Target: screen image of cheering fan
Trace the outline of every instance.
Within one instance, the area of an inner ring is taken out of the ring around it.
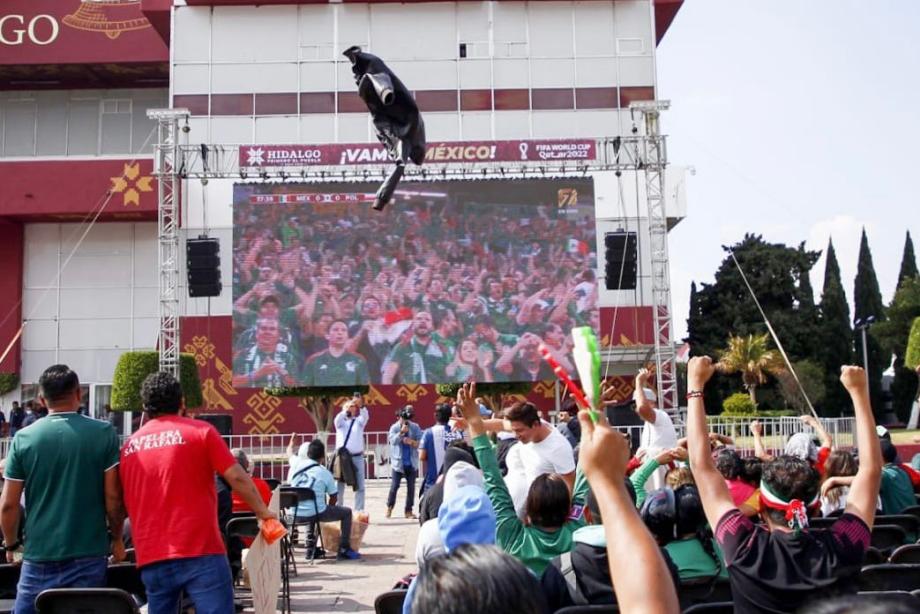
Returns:
[[[393,199],[402,206],[392,216],[370,217],[362,214],[377,195],[372,183],[238,184],[234,186],[233,349],[233,384],[238,387],[333,386],[480,381],[538,381],[555,379],[551,368],[540,355],[541,344],[573,374],[571,329],[582,325],[598,329],[594,187],[592,178],[403,182]]]

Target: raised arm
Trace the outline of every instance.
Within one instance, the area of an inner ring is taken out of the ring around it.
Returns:
[[[706,384],[711,377],[715,369],[710,357],[693,357],[688,366],[688,404],[687,433],[689,458],[695,480],[703,505],[705,514],[711,527],[715,527],[724,514],[735,508],[730,493],[723,477],[716,468],[711,455],[705,408],[702,393]]]
[[[639,516],[625,487],[625,469],[629,455],[629,447],[625,437],[608,426],[604,417],[596,426],[591,420],[588,411],[581,411],[578,415],[581,427],[580,463],[584,470],[600,508],[607,545],[609,569],[614,590],[621,611],[649,614],[678,613],[679,607],[671,576],[657,545]]]
[[[633,394],[633,398],[636,404],[636,410],[639,415],[644,418],[654,407],[654,403],[645,396],[644,389],[647,385],[649,379],[651,375],[647,369],[641,369],[635,379],[635,386]]]
[[[756,420],[750,423],[749,427],[754,439],[754,456],[764,462],[772,461],[775,458],[767,452],[763,443],[762,436],[762,425]]]
[[[859,468],[850,486],[847,498],[846,512],[860,517],[871,529],[874,521],[881,476],[882,460],[879,442],[876,432],[876,426],[867,389],[867,378],[863,369],[855,366],[843,366],[840,379],[853,401],[856,424],[857,447],[859,451]]]
[[[812,428],[815,432],[819,439],[821,446],[832,450],[834,445],[833,439],[823,426],[819,420],[813,416],[809,415],[805,415],[801,417],[801,421]]]

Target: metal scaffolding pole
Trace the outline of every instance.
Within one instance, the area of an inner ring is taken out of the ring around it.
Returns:
[[[151,109],[146,113],[149,118],[157,121],[157,141],[155,145],[154,172],[158,182],[158,245],[159,333],[158,338],[159,370],[179,378],[180,328],[179,321],[179,252],[180,194],[179,189],[181,158],[178,141],[180,120],[187,120],[189,113],[186,109]]]
[[[648,227],[652,282],[652,305],[655,339],[656,378],[660,405],[664,409],[677,409],[679,404],[676,375],[676,351],[671,337],[672,329],[667,228],[667,218],[665,208],[665,176],[667,157],[664,136],[660,134],[659,119],[660,112],[669,109],[669,101],[643,101],[630,104],[631,111],[643,113],[645,125],[645,138],[641,140],[642,148],[641,161],[645,176],[648,213]]]

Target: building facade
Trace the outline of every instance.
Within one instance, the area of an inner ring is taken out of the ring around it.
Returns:
[[[344,49],[355,44],[382,57],[415,94],[425,119],[429,142],[479,141],[619,136],[644,128],[628,109],[630,102],[656,98],[655,48],[680,6],[681,0],[636,0],[553,2],[473,1],[435,2],[301,2],[270,0],[257,5],[238,0],[112,0],[101,2],[13,0],[0,9],[0,248],[3,266],[0,296],[0,350],[7,350],[0,371],[20,374],[21,386],[2,398],[5,411],[13,398],[32,399],[38,376],[47,364],[65,361],[81,374],[91,408],[97,413],[107,401],[115,362],[125,350],[155,348],[157,328],[156,182],[152,177],[152,122],[145,117],[147,108],[186,107],[191,115],[183,136],[189,144],[261,145],[374,142],[371,119],[357,95]],[[183,350],[196,353],[210,413],[233,412],[236,433],[304,431],[315,428],[295,399],[280,400],[230,384],[232,192],[235,179],[183,182],[183,237],[206,233],[221,240],[224,293],[213,299],[182,298]],[[637,291],[601,291],[601,338],[643,356],[652,341],[648,252],[640,247]],[[645,233],[644,189],[635,173],[595,175],[598,246],[606,233],[622,229]],[[429,409],[439,397],[432,386],[374,386],[370,401],[381,407],[378,428],[390,423],[393,409],[406,402]],[[669,173],[668,216],[675,224],[686,212],[681,172]],[[559,393],[553,385],[537,384],[531,397],[550,408]],[[632,361],[620,373],[624,395],[628,394]]]

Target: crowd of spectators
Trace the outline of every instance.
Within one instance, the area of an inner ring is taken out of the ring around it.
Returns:
[[[426,197],[384,217],[365,215],[365,205],[235,204],[233,382],[241,386],[393,384],[456,381],[537,381],[553,377],[536,348],[543,341],[561,364],[570,367],[571,327],[598,324],[595,240],[593,205],[557,206],[555,200],[509,204],[501,183],[484,182],[474,190],[459,192],[448,183],[419,186]],[[556,199],[555,182],[536,182],[542,191]]]

